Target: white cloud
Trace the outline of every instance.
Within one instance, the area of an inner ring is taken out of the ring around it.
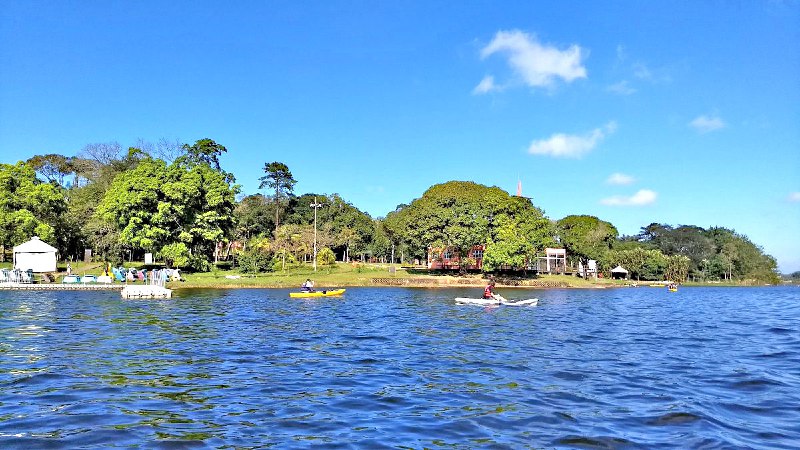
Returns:
[[[555,47],[541,44],[535,37],[518,30],[498,31],[492,41],[481,50],[481,58],[484,59],[496,53],[506,54],[508,58],[508,63],[517,76],[521,77],[522,81],[530,87],[551,87],[559,78],[568,83],[579,78],[586,78],[586,68],[581,64],[583,50],[577,45],[573,45],[562,51]],[[486,77],[473,92],[480,92],[477,88],[484,84]]]
[[[649,205],[655,202],[658,194],[651,190],[643,189],[630,196],[614,196],[600,200],[600,203],[609,206],[644,206]]]
[[[484,77],[480,83],[473,89],[473,94],[483,94],[492,91],[496,90],[500,90],[500,87],[494,84],[494,77],[489,75]]]
[[[606,181],[607,184],[616,185],[627,185],[632,184],[636,179],[631,176],[620,173],[612,173]]]
[[[793,202],[800,202],[800,192],[791,192],[788,197],[788,201]]]
[[[627,59],[627,55],[624,47],[620,44],[618,44],[616,48],[617,61],[619,62],[623,62]]]
[[[617,127],[616,123],[612,121],[607,124],[604,128],[597,128],[584,136],[570,135],[560,133],[554,134],[546,139],[532,141],[529,147],[528,152],[535,155],[546,155],[556,157],[579,158],[591,151],[597,145],[607,136],[613,133]]]
[[[633,73],[636,78],[647,80],[653,80],[653,74],[649,68],[643,63],[638,62],[633,65]]]
[[[688,125],[692,127],[700,133],[706,133],[718,130],[726,127],[726,123],[722,119],[715,115],[707,116],[709,115],[701,115],[691,121]]]
[[[630,68],[634,77],[640,80],[646,81],[654,84],[669,83],[672,81],[672,75],[670,74],[675,68],[661,67],[653,68],[641,61],[631,64]]]
[[[638,91],[629,85],[627,80],[624,80],[607,87],[607,91],[618,94],[623,95],[630,95]]]

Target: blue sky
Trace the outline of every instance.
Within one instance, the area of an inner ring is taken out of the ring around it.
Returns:
[[[800,270],[800,1],[545,2],[449,1],[124,2],[118,1],[49,2],[4,0],[0,9],[0,162],[11,163],[42,153],[77,154],[86,144],[115,141],[125,146],[165,138],[190,143],[207,136],[228,147],[222,166],[235,174],[245,193],[256,193],[265,162],[286,162],[298,181],[295,192],[336,193],[377,218],[421,195],[431,185],[451,180],[470,180],[516,192],[517,183],[553,220],[572,214],[591,214],[613,223],[624,234],[634,234],[651,222],[729,227],[748,236],[778,259],[782,271]]]

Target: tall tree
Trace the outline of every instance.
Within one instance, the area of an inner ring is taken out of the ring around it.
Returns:
[[[234,212],[236,220],[236,227],[234,235],[235,239],[245,242],[254,237],[268,235],[274,228],[273,218],[275,205],[269,204],[267,198],[261,194],[255,194],[244,197],[237,205]]]
[[[112,224],[119,232],[118,242],[126,248],[159,251],[170,244],[183,243],[192,255],[199,258],[210,256],[218,241],[231,234],[234,223],[233,212],[237,187],[229,184],[229,178],[221,171],[217,171],[207,164],[186,158],[179,158],[169,166],[162,160],[146,157],[136,167],[117,176],[97,208],[95,216],[101,223]]]
[[[59,186],[39,180],[32,166],[19,161],[16,165],[0,164],[0,261],[4,257],[5,249],[21,243],[36,235],[44,241],[54,242],[56,228],[66,206],[63,189]]]
[[[416,257],[423,258],[429,247],[456,250],[466,261],[473,246],[487,244],[489,267],[504,265],[517,266],[545,243],[549,222],[544,218],[543,213],[532,205],[529,200],[515,197],[496,187],[489,187],[470,182],[452,181],[430,187],[421,197],[389,214],[384,221],[389,236],[396,236],[413,250]]]
[[[209,166],[214,170],[222,172],[220,165],[219,158],[222,154],[227,152],[227,148],[222,145],[217,143],[211,139],[206,138],[198,140],[192,145],[184,144],[183,148],[186,153],[186,156],[188,160],[198,164],[204,164]]]
[[[275,192],[275,201],[276,205],[275,214],[275,229],[278,229],[280,222],[281,203],[285,201],[292,194],[294,186],[296,182],[291,172],[286,164],[279,162],[272,162],[270,163],[265,163],[264,168],[265,175],[259,178],[260,182],[259,189],[270,188]]]
[[[602,260],[615,241],[618,235],[617,229],[610,223],[593,216],[583,215],[570,215],[558,221],[559,235],[560,241],[569,253],[578,257],[585,269],[588,265],[588,259]]]

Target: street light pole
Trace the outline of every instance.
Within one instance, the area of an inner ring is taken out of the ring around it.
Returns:
[[[313,268],[316,273],[317,270],[317,209],[323,205],[317,202],[317,199],[315,195],[314,201],[310,206],[314,208],[314,237],[313,260]]]

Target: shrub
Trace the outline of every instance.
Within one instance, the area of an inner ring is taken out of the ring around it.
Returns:
[[[158,256],[163,259],[164,259],[168,266],[171,266],[177,268],[184,268],[189,266],[189,260],[191,256],[189,251],[185,244],[180,242],[166,245],[160,251]]]
[[[281,271],[285,268],[287,269],[298,266],[298,263],[295,257],[290,253],[286,253],[285,255],[281,254],[275,254],[273,260],[272,267],[274,271]]]
[[[244,273],[254,273],[267,272],[273,270],[272,262],[273,263],[272,258],[267,254],[257,249],[253,250],[250,250],[240,253],[238,257],[238,262],[240,270]]]
[[[330,248],[324,247],[318,252],[317,257],[317,264],[327,266],[334,265],[336,261],[334,252]]]

